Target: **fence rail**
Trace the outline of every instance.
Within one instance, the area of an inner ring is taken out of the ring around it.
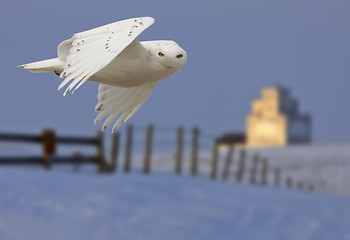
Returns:
[[[42,165],[45,160],[43,157],[37,156],[33,156],[35,157],[0,157],[0,165],[27,165],[38,164]],[[52,157],[52,161],[56,164],[65,164],[70,163],[72,164],[77,163],[82,164],[87,163],[94,164],[98,161],[97,157],[91,156],[87,156],[76,158],[77,157],[65,156],[61,156],[57,157]]]
[[[21,142],[23,142],[42,143],[44,138],[42,135],[22,134],[4,133],[0,133],[0,141]],[[93,145],[98,143],[98,139],[95,138],[81,137],[63,136],[65,137],[56,137],[56,141],[60,143],[61,144],[70,144],[89,145]]]
[[[97,171],[101,173],[108,171],[114,171],[116,164],[116,160],[118,148],[118,134],[114,134],[111,149],[111,158],[108,165],[104,157],[103,140],[103,136],[99,131],[95,137],[86,137],[64,136],[57,136],[53,130],[46,130],[48,129],[42,131],[42,135],[26,134],[0,133],[0,141],[9,142],[34,143],[42,145],[42,156],[22,157],[0,157],[0,165],[16,165],[43,164],[46,169],[50,169],[52,164],[65,164],[69,163],[88,164],[92,163],[97,165]],[[56,156],[56,144],[71,145],[88,145],[96,148],[96,156]]]

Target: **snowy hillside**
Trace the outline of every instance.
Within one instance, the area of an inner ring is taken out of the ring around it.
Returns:
[[[313,239],[317,240],[328,239],[350,239],[350,197],[303,192],[270,187],[264,188],[230,182],[214,181],[204,178],[194,178],[186,176],[177,177],[169,173],[154,173],[148,176],[135,173],[128,175],[117,174],[111,175],[79,174],[57,171],[46,172],[40,168],[34,169],[9,168],[1,167],[0,172],[0,240],[26,240],[30,239],[41,240],[78,240],[110,240],[146,240],[199,239],[203,240],[248,239]]]

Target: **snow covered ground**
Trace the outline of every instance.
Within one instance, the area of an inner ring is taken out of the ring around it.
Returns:
[[[218,240],[235,239],[243,240],[268,239],[294,239],[337,240],[350,239],[350,198],[346,196],[304,192],[271,187],[256,187],[232,182],[214,181],[201,177],[195,178],[188,176],[175,176],[170,172],[156,173],[146,176],[134,172],[128,175],[118,174],[97,176],[97,174],[76,174],[66,171],[45,171],[40,168],[27,169],[23,168],[0,167],[0,240],[7,240],[78,240],[116,240],[160,240],[185,239]]]

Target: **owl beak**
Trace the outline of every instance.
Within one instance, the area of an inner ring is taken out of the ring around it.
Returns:
[[[169,64],[165,66],[169,69],[175,68],[174,67],[170,62]]]
[[[170,61],[167,66],[166,64],[166,68],[169,69],[173,69],[174,67],[174,63],[173,65]]]

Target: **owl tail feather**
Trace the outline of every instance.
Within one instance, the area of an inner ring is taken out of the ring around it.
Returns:
[[[63,62],[57,58],[53,58],[55,59],[51,59],[40,61],[35,62],[21,65],[18,66],[18,68],[22,68],[36,73],[43,72],[54,72],[59,73],[62,71],[63,67]]]

